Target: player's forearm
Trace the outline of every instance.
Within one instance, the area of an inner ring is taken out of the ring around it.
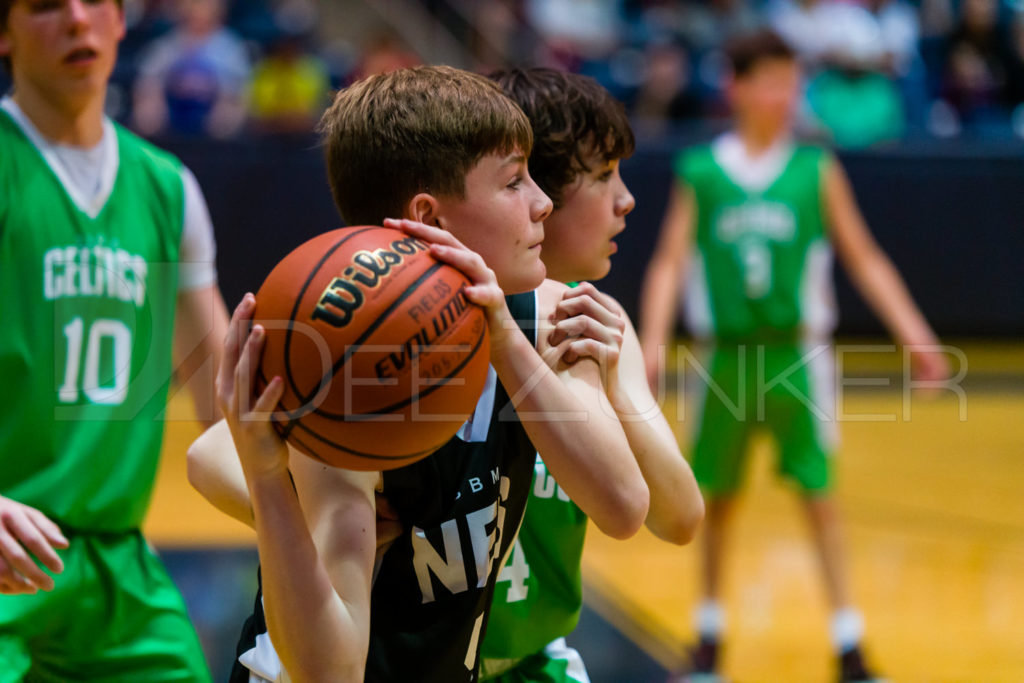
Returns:
[[[549,368],[521,334],[516,347],[494,359],[499,378],[510,395],[525,429],[554,477],[573,500],[606,534],[618,538],[627,538],[638,530],[647,514],[649,494],[621,426],[611,410],[600,405],[601,388],[598,368],[592,361],[584,360],[560,372],[561,377]],[[582,379],[581,375],[590,372],[591,380]]]
[[[889,258],[883,252],[875,251],[871,256],[850,270],[851,278],[864,298],[898,343],[909,345],[924,344],[937,344],[938,340],[915,303],[903,280]]]
[[[640,337],[645,358],[649,361],[661,354],[664,346],[669,341],[678,295],[678,272],[670,258],[662,256],[652,261],[644,280],[641,297],[641,332]]]
[[[623,427],[631,448],[650,492],[650,504],[645,524],[652,533],[668,542],[682,545],[691,542],[704,516],[703,500],[691,470],[679,449],[668,425],[660,415],[649,420],[639,420],[629,421],[628,415],[622,414]]]
[[[636,332],[627,317],[619,361],[612,376],[617,381],[608,383],[608,397],[622,425],[631,449],[650,491],[650,506],[645,524],[658,537],[671,543],[684,544],[692,540],[704,514],[703,500],[691,470],[678,448],[676,438],[643,376],[644,362]]]
[[[220,511],[250,527],[254,524],[246,480],[226,423],[223,419],[202,434],[187,450],[187,471],[190,484],[208,501]]]
[[[293,681],[362,681],[368,642],[357,623],[358,616],[350,614],[344,596],[336,592],[322,563],[308,528],[292,483],[286,472],[248,481],[252,501],[261,567],[264,605],[269,634],[284,667]],[[350,590],[369,590],[356,583]],[[354,595],[354,603],[365,602]]]

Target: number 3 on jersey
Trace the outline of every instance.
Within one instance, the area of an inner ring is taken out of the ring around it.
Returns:
[[[764,242],[752,240],[746,240],[739,245],[739,254],[744,276],[745,293],[749,299],[759,299],[764,297],[768,294],[771,287],[772,264],[771,260],[772,256],[770,248]]]
[[[525,557],[525,553],[518,537],[515,541],[512,554],[509,563],[503,567],[497,579],[498,584],[505,581],[510,582],[506,595],[506,602],[510,603],[525,600],[528,594],[528,586],[526,582],[530,575],[530,569]]]
[[[67,343],[67,349],[63,384],[58,388],[58,398],[61,403],[78,403],[80,390],[91,403],[106,405],[121,405],[126,398],[131,367],[131,331],[122,321],[100,317],[89,326],[87,338],[85,334],[85,325],[82,317],[76,317],[62,329]],[[101,384],[101,364],[105,349],[109,349],[104,374],[105,381]],[[83,339],[85,342],[83,364]]]

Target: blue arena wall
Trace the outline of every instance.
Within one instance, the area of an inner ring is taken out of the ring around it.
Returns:
[[[925,314],[941,335],[1020,337],[1024,332],[1024,148],[1018,144],[923,142],[841,155],[871,230],[902,273]],[[248,290],[255,290],[278,259],[308,237],[340,225],[325,177],[322,152],[314,139],[304,137],[231,143],[167,138],[156,142],[177,153],[196,174],[206,194],[218,237],[218,265],[222,288],[230,307]],[[636,154],[622,164],[622,173],[638,203],[619,242],[611,274],[599,285],[619,299],[634,317],[645,265],[656,239],[671,180],[670,169],[673,153],[693,140],[641,144]],[[882,329],[837,267],[837,291],[841,313],[839,334],[881,334]]]

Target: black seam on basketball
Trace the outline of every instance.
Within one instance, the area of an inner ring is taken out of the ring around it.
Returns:
[[[414,294],[421,284],[445,265],[440,262],[436,262],[425,271],[413,282],[408,285],[402,294],[383,311],[377,317],[364,331],[359,338],[349,344],[344,353],[335,363],[330,372],[329,376],[322,377],[313,393],[306,395],[296,392],[300,400],[300,406],[299,410],[323,388],[325,380],[329,382],[333,380],[337,373],[357,349],[379,328],[401,303]],[[290,420],[296,418],[295,411],[291,411],[287,414]]]
[[[345,243],[366,231],[379,228],[371,226],[350,233],[342,238],[327,250],[311,271],[296,298],[289,317],[284,346],[284,365],[286,377],[295,395],[303,396],[292,377],[290,352],[293,323],[305,294],[311,283],[330,256]]]
[[[341,451],[357,456],[375,460],[393,461],[406,459],[428,454],[438,449],[448,441],[447,439],[439,445],[430,447],[426,449],[407,454],[399,455],[387,455],[368,453],[352,449],[335,442],[314,431],[297,419],[294,423],[299,429],[307,433],[316,439]],[[316,451],[307,445],[306,448],[314,453]]]
[[[327,419],[344,422],[365,422],[381,415],[392,413],[413,403],[418,401],[449,382],[473,359],[479,350],[488,332],[485,327],[463,361],[444,377],[435,379],[435,383],[430,385],[424,390],[414,396],[391,405],[382,407],[372,412],[349,414],[341,414],[331,413],[318,409],[314,409],[313,413]]]

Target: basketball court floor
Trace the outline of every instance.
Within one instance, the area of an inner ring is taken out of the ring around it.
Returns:
[[[957,392],[944,390],[930,397],[903,393],[898,354],[880,349],[847,354],[835,492],[843,515],[854,594],[866,617],[868,654],[889,680],[897,682],[1024,682],[1024,345],[959,343],[969,366]],[[724,653],[725,675],[739,682],[820,682],[832,680],[827,603],[794,493],[773,474],[772,444],[757,442],[730,544],[725,582],[730,636]],[[681,548],[660,542],[644,530],[625,543],[589,533],[584,560],[586,611],[573,641],[584,654],[594,683],[661,681],[684,662],[684,646],[693,639],[690,613],[698,597],[698,545]],[[177,395],[170,406],[164,460],[146,530],[181,586],[205,644],[217,681],[230,664],[236,635],[253,597],[255,557],[252,532],[218,513],[189,488],[185,474],[184,451],[198,430],[187,418],[188,399]],[[685,407],[673,393],[662,407],[680,434],[686,433]]]

